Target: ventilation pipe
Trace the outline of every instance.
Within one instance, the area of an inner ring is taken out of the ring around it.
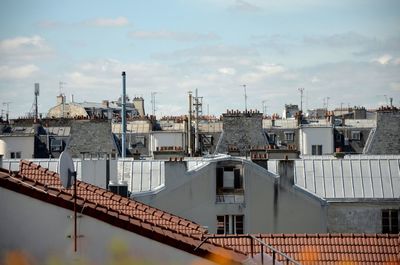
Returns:
[[[191,128],[192,124],[192,93],[193,92],[189,91],[189,107],[188,124],[188,152],[189,156],[192,156],[192,132]]]
[[[121,113],[122,119],[122,134],[121,139],[122,145],[121,143],[122,153],[122,158],[125,158],[126,156],[126,76],[125,72],[122,72],[122,114]]]

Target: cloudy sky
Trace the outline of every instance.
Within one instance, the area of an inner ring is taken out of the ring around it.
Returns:
[[[242,85],[247,84],[248,108],[261,109],[263,100],[268,112],[281,112],[285,103],[301,104],[298,88],[304,88],[304,106],[308,108],[322,107],[329,96],[329,107],[362,105],[372,109],[387,103],[387,98],[393,97],[396,105],[400,105],[400,0],[344,0],[334,1],[306,0],[300,1],[282,0],[278,1],[260,0],[190,0],[106,1],[0,0],[0,108],[4,110],[8,101],[11,117],[22,116],[32,110],[34,83],[40,83],[39,111],[45,113],[55,104],[56,96],[61,92],[70,100],[72,93],[76,102],[90,101],[99,102],[104,99],[116,100],[121,92],[121,71],[127,71],[127,91],[130,96],[144,96],[147,112],[151,112],[151,92],[156,92],[156,115],[178,115],[187,112],[187,93],[197,88],[204,104],[204,113],[219,115],[227,109],[244,109],[244,90]]]

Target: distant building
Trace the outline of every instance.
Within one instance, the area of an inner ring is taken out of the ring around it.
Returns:
[[[285,107],[282,116],[283,119],[295,118],[297,113],[300,111],[298,105],[289,104],[285,104]]]
[[[255,163],[239,158],[222,156],[184,161],[124,161],[119,164],[119,169],[125,170],[119,176],[120,180],[128,181],[130,190],[134,198],[154,206],[188,218],[208,227],[209,231],[216,233],[232,232],[241,233],[298,233],[302,232],[321,233],[398,233],[400,208],[400,174],[397,169],[400,158],[399,156],[360,156],[338,159],[331,156],[310,157],[306,159],[286,160],[268,160],[264,167],[255,164],[258,156],[252,157]],[[267,156],[278,156],[278,154],[267,154]]]
[[[114,155],[118,153],[118,142],[114,137],[111,131],[111,121],[106,119],[88,120],[90,119],[45,119],[41,120],[41,124],[36,124],[30,119],[15,119],[12,124],[3,125],[0,129],[0,137],[6,144],[6,153],[5,158],[31,159],[32,158],[58,158],[62,151],[68,149],[74,157],[80,157],[84,154],[105,155]]]
[[[66,102],[66,97],[62,94],[57,97],[57,105],[50,109],[47,115],[48,118],[99,118],[116,119],[120,119],[122,106],[121,105],[121,98],[117,101],[112,101],[104,100],[100,103],[90,102],[76,103],[78,102]],[[132,102],[130,102],[128,97],[126,105],[126,109],[127,117],[130,118],[139,117],[137,116],[143,117],[145,113],[144,110],[144,102],[143,98],[134,98]]]

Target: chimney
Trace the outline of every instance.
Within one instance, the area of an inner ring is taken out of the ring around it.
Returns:
[[[102,102],[102,106],[108,108],[109,106],[109,101],[107,100],[103,100]]]
[[[278,163],[278,174],[280,177],[280,186],[283,187],[290,187],[294,185],[294,170],[295,162],[294,160],[290,160],[286,159],[284,160],[279,160]]]
[[[122,108],[121,112],[122,120],[122,133],[121,140],[122,158],[125,158],[126,156],[126,73],[124,72],[122,72]]]
[[[136,109],[138,112],[140,117],[144,117],[145,116],[144,103],[144,99],[141,97],[135,97],[133,100],[133,104]]]

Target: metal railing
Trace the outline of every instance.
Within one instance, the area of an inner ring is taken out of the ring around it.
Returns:
[[[216,198],[216,203],[244,203],[244,194],[230,194],[218,195],[217,193]]]
[[[253,235],[247,234],[249,235],[214,235],[206,236],[198,246],[194,249],[195,251],[199,248],[210,239],[227,238],[245,238],[249,239],[250,243],[250,250],[251,258],[254,258],[254,254],[256,254],[255,247],[257,241],[259,244],[261,249],[260,254],[261,252],[261,264],[264,264],[264,253],[268,254],[268,253],[264,251],[264,247],[266,251],[268,248],[272,253],[272,264],[275,265],[279,256],[283,257],[283,261],[287,264],[301,265],[302,264],[298,262],[293,259],[284,253],[280,251],[268,244],[264,242],[260,239]]]

